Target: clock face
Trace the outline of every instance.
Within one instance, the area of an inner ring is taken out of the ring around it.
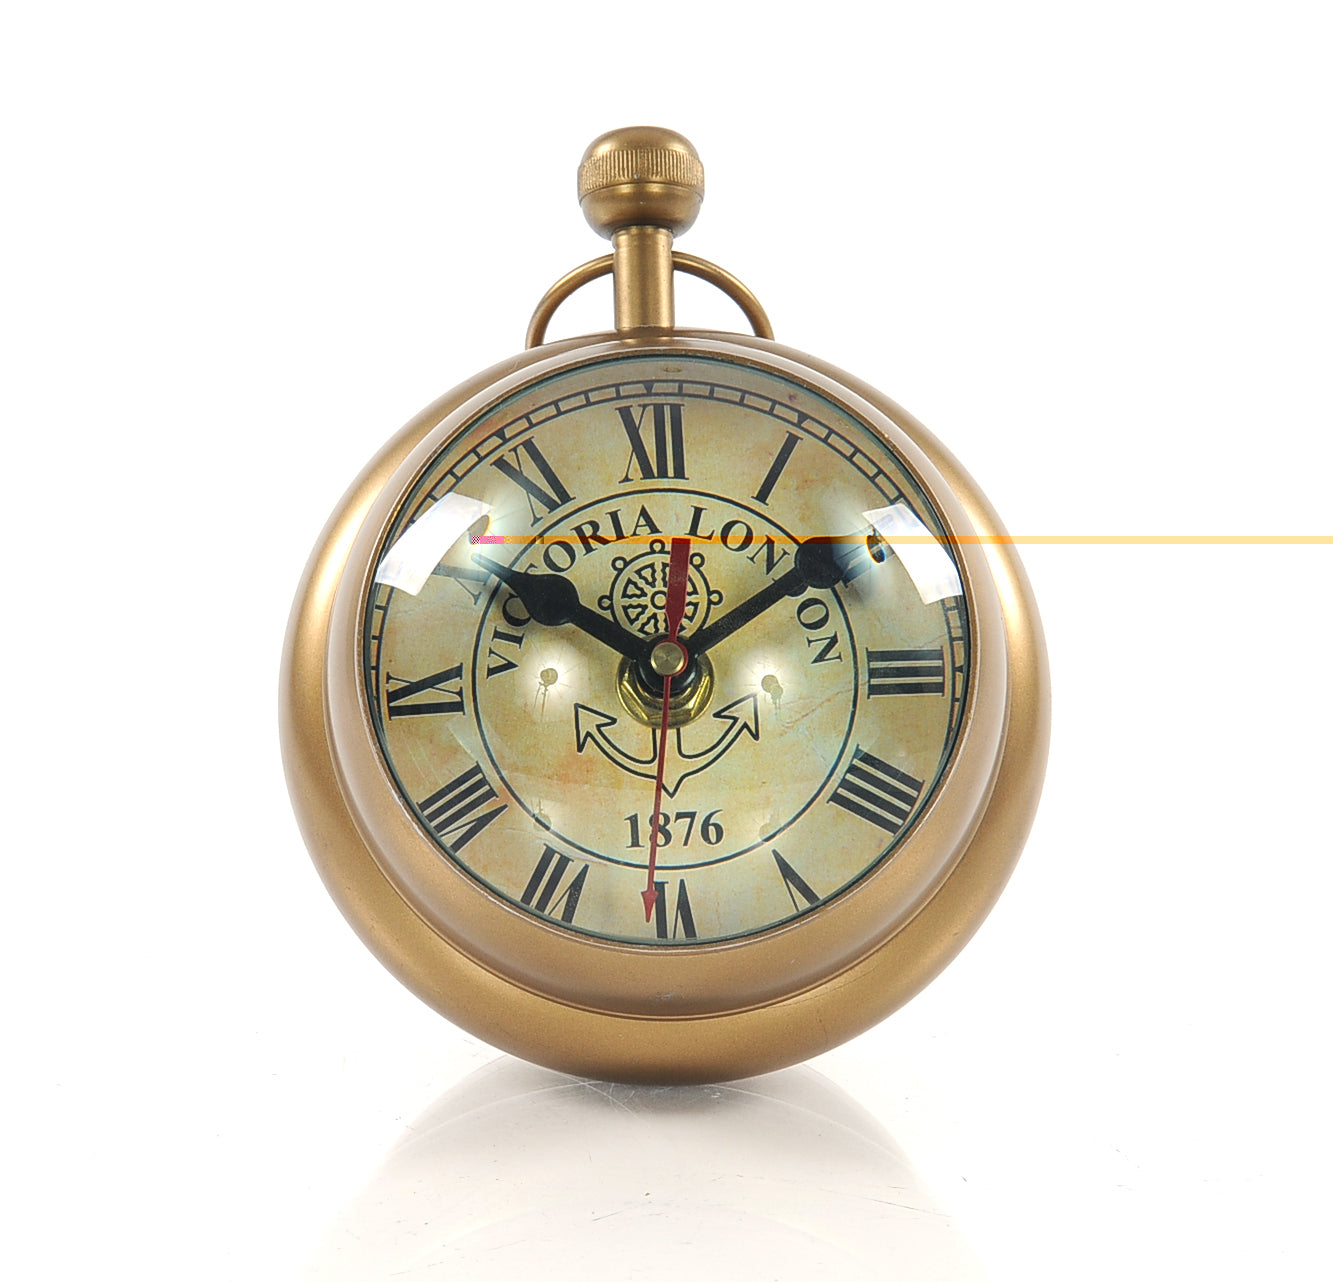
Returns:
[[[756,934],[812,911],[891,859],[933,794],[953,752],[971,673],[970,625],[962,581],[940,520],[918,482],[882,438],[824,395],[771,369],[708,356],[646,354],[585,363],[534,383],[474,418],[430,460],[394,516],[381,546],[363,625],[364,689],[384,762],[403,799],[438,852],[508,903],[563,930],[651,947],[701,944]]]

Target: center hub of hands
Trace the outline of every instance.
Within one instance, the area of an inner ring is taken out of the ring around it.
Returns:
[[[654,727],[660,726],[666,678],[671,677],[671,701],[668,724],[673,727],[688,724],[703,715],[710,705],[715,687],[713,667],[707,655],[691,655],[685,644],[663,637],[650,644],[640,659],[623,659],[617,671],[616,689],[621,705],[640,723]]]
[[[649,655],[649,663],[653,672],[660,677],[675,677],[685,670],[689,657],[685,647],[677,641],[665,639],[656,643],[652,648]]]

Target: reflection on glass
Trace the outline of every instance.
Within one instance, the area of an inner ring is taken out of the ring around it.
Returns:
[[[950,555],[906,503],[897,503],[890,506],[865,512],[864,516],[892,549],[914,584],[924,605],[962,595],[961,579]]]
[[[445,495],[417,518],[388,549],[376,570],[375,581],[403,590],[412,595],[418,594],[438,564],[453,545],[468,532],[469,528],[491,511],[490,505],[454,492]]]

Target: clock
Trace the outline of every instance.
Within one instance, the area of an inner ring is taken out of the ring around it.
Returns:
[[[525,352],[467,381],[428,408],[379,451],[336,509],[312,557],[294,605],[282,670],[282,739],[293,808],[327,889],[374,954],[416,994],[466,1030],[521,1057],[579,1075],[646,1083],[722,1080],[779,1068],[826,1050],[890,1014],[942,970],[985,918],[1017,859],[1038,801],[1047,750],[1049,698],[1041,628],[1025,573],[992,508],[950,453],[911,416],[859,379],[773,341],[763,308],[732,275],[673,248],[702,201],[703,171],[690,143],[668,130],[637,128],[605,134],[586,151],[579,173],[580,204],[614,251],[568,274],[537,306]],[[755,330],[754,336],[676,328],[672,282],[683,269],[733,296]],[[608,272],[615,280],[615,331],[547,344],[544,331],[555,308],[577,287]]]

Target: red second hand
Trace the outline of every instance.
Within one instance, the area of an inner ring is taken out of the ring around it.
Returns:
[[[654,800],[649,819],[650,838],[646,889],[642,892],[645,908],[645,922],[652,921],[658,894],[655,883],[658,840],[657,817],[660,811],[663,791],[672,675],[663,676],[663,706],[659,734]],[[688,581],[690,542],[689,538],[672,538],[671,543],[665,610],[669,642],[679,647],[683,661],[678,671],[683,671],[689,655],[677,638],[684,611]]]

